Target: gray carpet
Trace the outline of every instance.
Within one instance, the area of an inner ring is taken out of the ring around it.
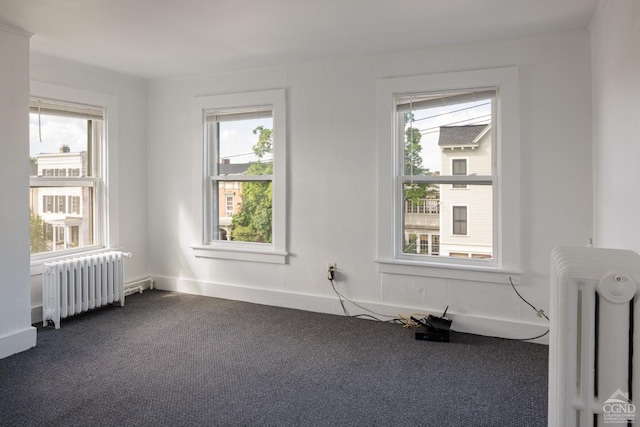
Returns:
[[[160,291],[147,291],[127,297],[125,307],[111,307],[63,320],[61,330],[38,327],[38,345],[34,349],[0,360],[0,426],[453,426],[545,426],[547,417],[547,346],[453,332],[450,344],[414,340],[413,331],[392,324]]]

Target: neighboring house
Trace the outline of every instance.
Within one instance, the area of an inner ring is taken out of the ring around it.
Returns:
[[[218,210],[219,220],[218,224],[220,229],[220,240],[230,240],[231,234],[231,226],[232,216],[239,211],[242,200],[242,181],[225,181],[219,183],[218,200]],[[245,175],[251,163],[230,163],[229,159],[221,159],[220,168],[220,175]]]
[[[493,252],[493,188],[488,185],[442,184],[434,187],[438,190],[431,199],[405,200],[404,213],[405,253],[481,259],[491,259]],[[462,175],[492,175],[491,159],[492,135],[490,125],[468,125],[464,126],[441,126],[438,144],[441,151],[442,171],[434,173],[441,176]]]
[[[94,242],[86,242],[82,240],[92,236],[91,229],[90,189],[86,187],[68,187],[43,186],[39,187],[32,187],[30,195],[30,209],[41,217],[45,224],[45,237],[47,244],[47,250],[52,251],[89,245]],[[39,177],[53,177],[57,178],[86,176],[87,164],[87,152],[70,152],[69,147],[65,145],[61,147],[59,153],[43,154],[36,155],[35,174]]]
[[[436,197],[432,198],[415,200],[407,199],[404,207],[405,213],[404,219],[405,241],[406,245],[405,252],[426,255],[440,255],[440,200]]]
[[[443,184],[440,188],[440,255],[445,256],[484,259],[492,259],[493,249],[493,187],[489,185]],[[439,145],[442,150],[442,176],[461,175],[492,175],[492,133],[490,124],[483,125],[445,126],[440,128]]]

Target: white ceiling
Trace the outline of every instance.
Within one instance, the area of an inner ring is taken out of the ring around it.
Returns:
[[[0,0],[0,22],[32,32],[31,48],[35,52],[148,78],[210,73],[393,51],[516,37],[587,28],[599,0]]]

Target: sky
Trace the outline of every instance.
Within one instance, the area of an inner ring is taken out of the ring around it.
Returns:
[[[486,100],[450,106],[424,109],[414,111],[414,128],[420,129],[422,136],[421,141],[423,166],[433,172],[441,170],[441,161],[440,150],[438,146],[439,126],[457,124],[461,125],[468,124],[488,123],[487,116],[491,114],[491,104]],[[29,121],[30,131],[30,156],[34,157],[42,153],[57,153],[62,145],[68,145],[72,152],[87,151],[86,143],[87,123],[85,119],[40,115],[31,112]],[[245,163],[258,160],[253,153],[252,148],[257,143],[258,135],[253,134],[253,130],[260,125],[266,128],[272,128],[272,117],[228,122],[221,122],[221,157],[230,159],[231,163]],[[262,160],[269,160],[268,156]]]
[[[252,149],[258,140],[258,134],[253,134],[253,130],[259,126],[263,126],[268,129],[273,129],[273,118],[261,118],[255,119],[220,122],[220,158],[228,158],[231,163],[246,163],[258,160]],[[272,155],[266,154],[261,161],[267,161],[273,159]]]
[[[87,120],[74,118],[44,115],[39,115],[36,113],[30,113],[29,118],[30,142],[30,156],[35,158],[38,154],[51,153],[58,153],[61,146],[68,145],[73,152],[87,151]]]

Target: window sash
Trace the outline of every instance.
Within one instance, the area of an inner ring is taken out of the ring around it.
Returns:
[[[96,187],[99,180],[99,178],[81,177],[77,178],[73,177],[32,177],[30,179],[30,188],[51,187]]]
[[[402,175],[397,178],[401,183],[421,183],[444,184],[458,184],[481,185],[494,185],[497,180],[497,176],[485,175],[487,176],[482,175],[448,176],[419,176]]]
[[[210,176],[211,181],[222,182],[239,182],[262,181],[273,181],[274,177],[273,175],[214,175]]]

